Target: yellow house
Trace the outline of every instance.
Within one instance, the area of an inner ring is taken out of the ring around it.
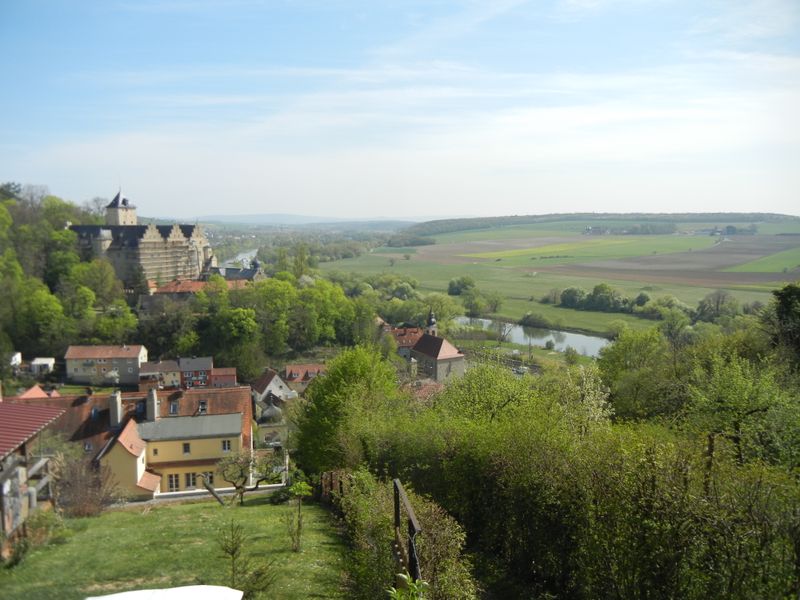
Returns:
[[[146,470],[146,444],[139,435],[137,423],[131,418],[109,446],[104,451],[101,457],[102,463],[109,468],[122,492],[130,498],[150,497],[160,492],[161,478],[157,475]]]
[[[214,414],[196,413],[190,416],[159,418],[157,391],[151,388],[146,401],[146,420],[139,422],[130,417],[97,457],[103,465],[108,466],[122,491],[132,498],[152,497],[162,493],[203,489],[201,474],[213,487],[222,488],[231,486],[222,479],[217,469],[218,460],[243,450],[242,413]],[[109,419],[112,427],[120,427],[124,419],[120,393],[114,393],[109,402]]]
[[[169,418],[143,422],[138,425],[138,433],[146,443],[146,462],[148,467],[161,475],[161,492],[174,492],[202,488],[201,475],[214,487],[230,487],[228,483],[222,480],[217,470],[218,460],[242,450],[242,417],[240,413],[217,415],[201,415]]]

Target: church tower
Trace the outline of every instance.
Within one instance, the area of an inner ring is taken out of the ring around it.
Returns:
[[[426,325],[425,332],[426,333],[433,336],[437,336],[437,324],[435,316],[431,308],[429,313]]]
[[[106,207],[106,216],[105,214],[106,225],[137,225],[136,207],[130,203],[128,199],[123,197],[120,190],[111,202]]]

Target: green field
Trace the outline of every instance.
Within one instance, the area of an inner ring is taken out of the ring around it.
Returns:
[[[565,329],[604,334],[617,322],[622,321],[636,328],[651,327],[655,322],[620,313],[602,313],[577,311],[539,303],[539,299],[553,289],[579,287],[589,291],[598,283],[607,283],[631,298],[644,290],[653,298],[673,295],[689,306],[695,306],[705,296],[718,289],[730,290],[741,303],[770,301],[771,291],[792,278],[791,269],[800,262],[800,238],[770,235],[738,236],[732,241],[725,237],[705,235],[617,235],[583,236],[586,226],[625,227],[638,221],[587,221],[567,220],[479,229],[434,235],[436,245],[417,247],[413,254],[402,248],[382,248],[356,258],[321,264],[323,271],[347,271],[365,275],[392,273],[417,279],[420,292],[445,292],[450,279],[464,275],[474,277],[479,290],[500,292],[506,299],[495,316],[517,321],[527,312],[538,313],[555,325]],[[749,223],[698,223],[679,223],[679,229],[688,231],[717,226],[747,227]],[[799,227],[800,219],[773,223],[758,223],[759,231],[766,229],[784,230]],[[409,260],[403,260],[403,254],[410,254]]]
[[[17,567],[0,569],[0,596],[5,600],[76,599],[130,590],[200,584],[229,585],[229,574],[216,541],[217,531],[232,518],[243,525],[251,540],[245,552],[258,561],[273,561],[277,578],[266,599],[346,598],[343,586],[344,556],[346,549],[336,531],[329,513],[316,505],[304,505],[303,549],[299,554],[291,551],[284,516],[290,506],[271,506],[260,496],[248,499],[245,506],[224,508],[212,501],[134,506],[127,509],[108,512],[99,517],[67,520],[69,535],[65,543],[40,547],[31,551]]]
[[[501,251],[472,253],[461,255],[475,258],[496,259],[513,259],[514,265],[523,265],[525,260],[538,260],[537,264],[565,264],[598,260],[617,259],[667,253],[686,252],[710,247],[717,241],[710,236],[614,236],[582,237],[572,242],[551,244],[535,247]]]
[[[800,248],[792,249],[776,253],[750,262],[725,269],[728,272],[780,272],[785,270],[790,271],[800,269]],[[797,276],[800,277],[800,272]]]

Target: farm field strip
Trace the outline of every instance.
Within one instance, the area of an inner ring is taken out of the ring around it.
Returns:
[[[466,253],[461,256],[490,259],[519,258],[546,260],[551,264],[563,262],[585,261],[615,258],[632,258],[655,254],[678,253],[704,249],[713,246],[715,242],[710,236],[604,236],[600,238],[589,237],[569,242],[490,252]]]
[[[749,262],[724,269],[727,272],[747,272],[770,273],[781,272],[785,269],[789,271],[796,269],[800,266],[800,247],[795,248],[772,254]],[[797,241],[800,245],[800,240]],[[800,272],[798,276],[800,279]]]

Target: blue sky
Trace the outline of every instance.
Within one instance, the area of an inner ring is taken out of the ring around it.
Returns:
[[[186,218],[217,213],[292,213],[338,217],[381,217],[605,212],[762,211],[800,214],[800,2],[796,0],[539,0],[370,0],[252,0],[76,1],[5,0],[0,3],[0,62],[5,84],[0,100],[0,180],[49,185],[51,192],[78,202],[115,193],[119,184],[144,214]]]

